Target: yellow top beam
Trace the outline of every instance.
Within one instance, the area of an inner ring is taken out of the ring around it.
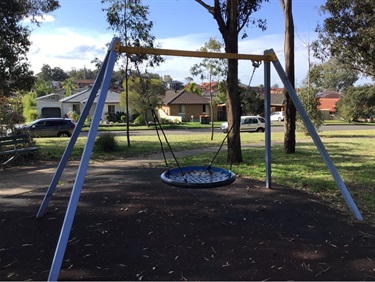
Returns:
[[[210,58],[233,59],[245,60],[258,61],[266,61],[268,62],[277,60],[277,55],[273,52],[262,55],[243,54],[225,53],[206,52],[198,51],[190,51],[182,50],[162,49],[151,48],[133,47],[116,45],[114,49],[119,53],[136,54],[144,54],[161,55],[174,56],[193,57]]]

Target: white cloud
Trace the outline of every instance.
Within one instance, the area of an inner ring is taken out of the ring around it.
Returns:
[[[37,16],[33,18],[38,22],[43,23],[50,22],[54,22],[55,20],[55,18],[51,15],[44,15],[40,16]],[[28,17],[23,20],[24,23],[31,23],[32,18],[30,17]]]
[[[59,67],[68,72],[73,68],[79,69],[85,67],[93,69],[94,65],[89,62],[96,57],[103,61],[107,49],[106,45],[112,40],[112,34],[108,33],[102,33],[100,34],[84,30],[61,28],[47,32],[43,32],[36,30],[31,36],[32,45],[29,54],[29,60],[35,73],[39,72],[44,63],[54,67]],[[257,54],[262,55],[264,50],[273,49],[283,67],[284,65],[283,43],[284,41],[283,34],[275,34],[271,35],[267,35],[254,39],[245,40],[239,42],[239,53],[250,54]],[[174,79],[184,82],[185,77],[191,76],[190,69],[194,64],[200,62],[199,58],[164,56],[166,62],[153,69],[148,69],[148,71],[157,73],[161,76],[166,75],[170,75]],[[170,38],[157,39],[156,43],[165,49],[188,50],[195,51],[201,47],[208,41],[209,35],[205,34],[191,34],[183,36]],[[307,48],[301,43],[296,42],[295,58],[296,66],[296,84],[298,85],[306,75],[308,66],[307,59]],[[252,62],[244,61],[239,61],[239,78],[242,83],[248,84],[253,70]],[[251,85],[255,85],[264,84],[263,64],[256,71]],[[275,71],[271,71],[271,84],[282,84]],[[196,83],[200,82],[199,78],[195,78]]]
[[[85,66],[88,68],[94,68],[94,66],[89,63],[96,57],[103,60],[107,49],[106,44],[110,42],[112,38],[110,34],[102,34],[90,33],[86,31],[62,28],[60,29],[55,29],[51,32],[46,33],[37,31],[31,34],[31,38],[32,44],[30,49],[28,58],[34,72],[38,73],[43,65],[43,64],[47,64],[52,67],[59,67],[67,72],[73,68],[81,69]]]

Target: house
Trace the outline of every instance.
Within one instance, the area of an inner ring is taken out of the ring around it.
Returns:
[[[324,113],[324,117],[327,118],[336,114],[336,103],[341,99],[341,95],[337,92],[333,91],[322,91],[324,92],[320,92],[316,95],[319,97],[320,106],[319,104],[318,109],[322,111]]]
[[[60,100],[61,104],[62,114],[65,116],[74,111],[79,114],[82,112],[91,92],[91,88],[87,88],[80,92],[67,97]],[[120,106],[119,100],[119,93],[114,92],[110,90],[108,92],[103,110],[101,114],[101,118],[104,122],[106,119],[106,114],[113,115],[117,112],[123,112],[126,110]],[[89,116],[93,116],[95,112],[96,106],[98,99],[98,93],[89,112]]]
[[[167,89],[175,90],[179,90],[183,88],[183,83],[179,81],[173,80],[172,81],[166,82],[165,85]]]
[[[55,93],[40,97],[37,98],[37,108],[39,117],[66,117],[70,115],[70,113],[75,112],[80,115],[89,97],[92,88],[88,87],[80,90],[79,92],[67,97],[60,93]],[[117,112],[124,112],[124,108],[120,106],[119,100],[119,93],[112,91],[108,91],[105,103],[103,110],[101,114],[101,118],[103,121],[106,120],[106,114],[114,114]],[[91,108],[89,112],[89,116],[93,116],[95,111],[98,95],[96,97]]]
[[[159,117],[174,120],[174,117],[181,120],[182,122],[191,121],[201,121],[203,117],[210,115],[210,100],[198,94],[189,92],[185,90],[181,90],[175,91],[171,90],[167,90],[161,106],[159,109]],[[216,106],[213,115],[213,120],[216,121],[217,117]]]
[[[39,97],[36,98],[38,115],[40,117],[62,117],[61,106],[60,100],[64,98],[65,92],[65,90],[60,90],[53,93]]]

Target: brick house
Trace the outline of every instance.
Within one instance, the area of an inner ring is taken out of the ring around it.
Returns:
[[[170,117],[180,117],[182,122],[191,121],[200,121],[202,116],[210,116],[210,100],[198,94],[185,91],[186,90],[167,90],[160,109],[159,111],[159,115],[161,118],[174,119]],[[216,107],[214,107],[213,120],[216,121],[217,119],[217,114]]]

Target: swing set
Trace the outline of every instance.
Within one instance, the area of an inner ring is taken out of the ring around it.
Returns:
[[[38,218],[42,217],[54,192],[85,121],[96,97],[98,97],[97,104],[76,176],[58,241],[50,270],[48,280],[57,282],[62,263],[81,192],[98,129],[102,112],[104,105],[115,63],[119,53],[125,53],[129,56],[134,55],[147,54],[175,56],[231,59],[252,61],[254,67],[264,61],[264,82],[265,126],[265,136],[266,188],[271,188],[271,165],[270,88],[271,74],[270,63],[272,62],[289,95],[333,178],[354,217],[358,220],[363,220],[362,216],[359,211],[339,173],[332,161],[304,108],[280,63],[275,53],[272,49],[264,51],[263,55],[240,54],[174,50],[121,46],[119,38],[113,38],[102,65],[74,131],[60,161],[36,216]],[[177,163],[177,168],[167,169],[161,176],[161,180],[168,185],[189,188],[210,188],[228,185],[235,181],[236,175],[230,170],[210,166],[218,154],[218,151],[208,166],[194,166],[182,167]],[[151,109],[154,119],[158,121],[156,113]],[[169,144],[163,131],[162,132],[168,144]],[[224,142],[226,137],[220,146],[219,151]],[[176,160],[172,150],[173,156]],[[160,143],[160,137],[158,133]]]

